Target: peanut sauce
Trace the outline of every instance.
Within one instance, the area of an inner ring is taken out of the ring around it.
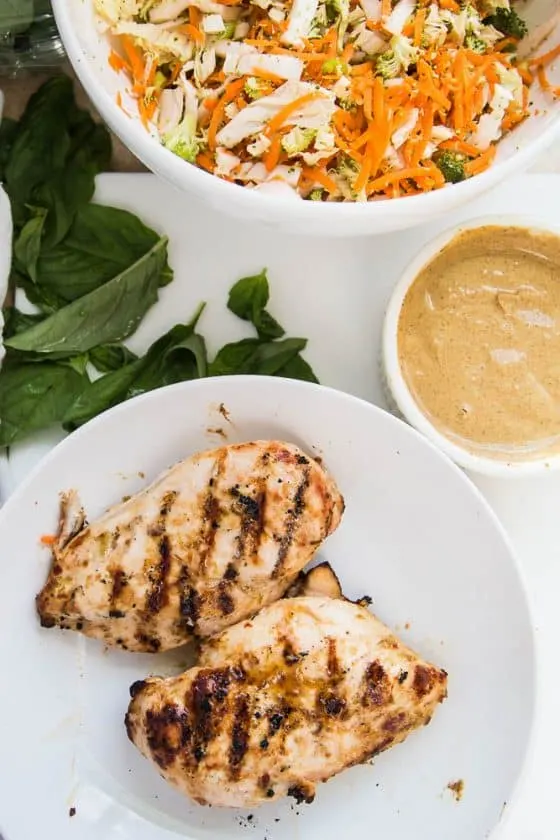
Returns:
[[[456,443],[478,454],[499,458],[532,459],[560,449],[560,236],[518,227],[485,226],[459,233],[419,274],[404,299],[398,326],[398,354],[404,379],[419,407],[439,431]]]

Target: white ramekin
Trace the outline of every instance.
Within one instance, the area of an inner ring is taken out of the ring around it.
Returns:
[[[513,214],[476,217],[442,233],[423,248],[407,267],[396,286],[390,299],[385,315],[382,338],[381,359],[382,373],[386,395],[392,411],[422,433],[460,466],[470,471],[496,477],[529,476],[560,468],[560,453],[531,459],[510,460],[476,454],[453,441],[440,432],[421,409],[408,388],[401,370],[398,353],[398,324],[404,299],[409,289],[423,268],[460,232],[486,225],[512,226],[560,235],[560,225],[556,226],[536,217]]]

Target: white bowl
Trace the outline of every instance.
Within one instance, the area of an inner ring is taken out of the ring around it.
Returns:
[[[337,840],[345,836],[401,840],[484,840],[501,822],[505,802],[511,804],[530,741],[535,709],[535,656],[531,617],[518,566],[499,522],[473,484],[441,453],[414,430],[373,405],[330,389],[291,380],[242,376],[198,380],[151,392],[103,414],[73,434],[52,451],[0,511],[0,658],[5,676],[0,698],[0,775],[2,779],[0,830],[7,840],[95,840],[263,840]],[[77,488],[90,518],[152,480],[162,469],[193,452],[216,446],[218,426],[230,442],[270,437],[289,440],[322,457],[348,503],[341,526],[322,548],[319,557],[332,563],[349,598],[372,595],[375,613],[413,648],[449,672],[449,697],[436,711],[431,723],[369,764],[349,769],[319,788],[314,804],[298,807],[286,800],[260,806],[248,824],[247,812],[198,806],[167,785],[127,739],[123,721],[132,682],[151,673],[176,673],[186,666],[185,649],[162,655],[126,654],[75,634],[40,628],[32,599],[44,582],[49,560],[38,538],[56,527],[59,490]],[[447,785],[464,779],[464,797],[457,803]],[[221,403],[228,409],[228,421],[219,410]]]
[[[428,418],[418,405],[404,379],[399,361],[398,346],[398,324],[403,303],[409,289],[423,268],[460,232],[486,225],[502,225],[526,228],[542,232],[560,234],[560,225],[554,226],[535,217],[515,214],[476,217],[442,233],[423,248],[408,266],[392,293],[385,315],[382,337],[382,375],[386,393],[394,411],[427,437],[461,467],[473,472],[498,477],[529,476],[560,468],[560,454],[526,460],[506,460],[479,455],[459,445],[441,433]]]
[[[495,163],[484,173],[466,181],[424,195],[365,203],[320,203],[280,197],[233,185],[185,162],[164,148],[141,124],[135,106],[131,102],[128,116],[116,105],[116,96],[119,91],[125,104],[129,100],[126,92],[127,82],[123,74],[117,75],[108,65],[109,39],[97,31],[93,10],[93,0],[52,0],[55,16],[66,51],[80,80],[101,115],[129,149],[151,170],[192,196],[202,199],[217,209],[249,222],[261,222],[275,227],[280,232],[300,232],[307,235],[343,236],[380,234],[424,223],[468,202],[500,182],[525,170],[547,147],[560,132],[560,102],[544,95],[536,85],[531,97],[538,115],[533,115],[501,143]],[[548,50],[560,42],[560,24],[540,49]],[[560,60],[549,71],[550,80],[560,86]]]

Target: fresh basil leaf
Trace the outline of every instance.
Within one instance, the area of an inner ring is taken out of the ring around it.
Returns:
[[[206,376],[207,368],[207,356],[205,342],[202,336],[193,332],[190,326],[177,325],[151,347],[143,359],[143,365],[138,377],[128,393],[127,398],[141,394],[160,387]]]
[[[46,217],[46,211],[40,210],[37,214],[27,221],[14,243],[14,254],[20,268],[26,272],[35,284],[37,281],[37,264],[41,250],[42,240]]]
[[[0,0],[0,34],[16,34],[25,31],[32,24],[34,17],[34,4],[33,0]]]
[[[280,338],[285,335],[285,330],[280,325],[266,310],[262,310],[256,319],[253,323],[258,332],[259,338],[264,339],[272,340]]]
[[[42,365],[24,365],[4,368],[0,371],[0,446],[5,447],[33,432],[61,421],[68,409],[75,401],[87,380],[69,367],[50,363]]]
[[[243,278],[233,285],[229,293],[228,308],[241,319],[251,322],[256,327],[260,339],[275,339],[281,337],[286,333],[278,323],[265,309],[269,299],[269,287],[266,270],[264,269],[260,274]]]
[[[204,339],[194,331],[197,322],[203,307],[201,307],[189,325],[176,325],[166,334],[153,343],[144,356],[90,383],[79,396],[74,405],[70,407],[64,419],[65,430],[71,431],[105,410],[132,397],[163,386],[205,375],[207,365]]]
[[[89,361],[89,353],[86,353],[75,356],[71,357],[67,359],[59,361],[61,365],[66,365],[73,369],[81,375],[85,375]]]
[[[304,350],[307,344],[307,340],[300,338],[290,338],[279,341],[266,343],[262,343],[258,349],[257,353],[256,368],[254,372],[261,375],[276,375],[279,370],[297,356],[300,351]]]
[[[86,352],[96,346],[120,341],[133,333],[147,311],[157,300],[160,274],[167,260],[167,238],[162,238],[143,256],[135,263],[102,286],[79,299],[74,301],[31,328],[7,340],[5,344],[13,349],[26,352],[72,356]]]
[[[72,431],[99,414],[125,400],[128,390],[132,385],[140,370],[142,363],[139,359],[88,384],[76,397],[73,403],[68,406],[62,421],[65,431]]]
[[[67,114],[75,108],[73,88],[70,78],[64,75],[58,75],[47,81],[30,99],[15,136],[5,171],[7,188],[13,204],[19,212],[14,215],[21,216],[21,208],[30,201],[34,188],[52,176],[53,171],[63,169],[70,147],[70,138],[67,128]]]
[[[276,376],[295,379],[315,383],[319,383],[319,381],[309,364],[298,354],[291,359],[279,369],[275,373]]]
[[[72,160],[63,171],[54,173],[52,177],[37,188],[32,195],[34,203],[48,210],[43,241],[43,249],[48,250],[61,243],[73,224],[77,212],[80,207],[87,204],[93,197],[95,185],[96,166],[90,162],[84,163]]]
[[[137,356],[133,353],[123,344],[108,344],[93,348],[89,353],[89,360],[99,372],[106,373],[120,369],[129,363],[136,360]]]
[[[98,172],[109,170],[112,154],[112,147],[110,134],[104,124],[95,122],[88,111],[76,108],[70,115],[71,144],[69,153],[71,162],[81,165],[93,164]]]
[[[234,343],[227,344],[221,348],[212,362],[208,365],[208,376],[214,376],[241,374],[253,374],[255,370],[257,351],[261,343],[258,338],[247,338]]]
[[[279,370],[293,359],[302,350],[306,348],[307,339],[291,338],[273,342],[263,342],[259,339],[250,338],[226,345],[221,348],[213,362],[209,366],[208,375],[213,376],[244,374],[267,375],[276,375]]]
[[[263,269],[260,274],[242,278],[234,284],[230,290],[228,300],[228,308],[241,319],[253,322],[255,315],[258,315],[267,305],[269,298],[269,287],[266,269]]]
[[[66,306],[67,302],[57,294],[39,285],[34,284],[31,280],[12,267],[10,278],[10,285],[19,287],[24,291],[29,302],[35,305],[45,314],[51,314]]]
[[[126,211],[91,203],[79,209],[67,237],[58,245],[42,254],[38,263],[38,275],[40,284],[55,292],[66,300],[71,301],[91,292],[102,285],[137,261],[159,241],[158,233],[145,226],[136,216]],[[174,275],[166,261],[161,269],[159,285],[166,285]]]
[[[13,143],[18,129],[18,125],[17,121],[3,116],[0,123],[0,181],[4,181],[5,177],[5,168],[10,156]]]
[[[4,323],[4,339],[23,331],[27,329],[35,324],[40,322],[45,316],[42,314],[32,314],[22,313],[14,307],[7,307],[3,309]]]

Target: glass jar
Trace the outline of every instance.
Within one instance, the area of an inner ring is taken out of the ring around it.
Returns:
[[[18,0],[14,3],[0,4],[0,75],[14,77],[26,72],[36,71],[41,72],[55,68],[64,61],[64,50],[57,29],[49,0]],[[9,11],[5,10],[6,4]]]

